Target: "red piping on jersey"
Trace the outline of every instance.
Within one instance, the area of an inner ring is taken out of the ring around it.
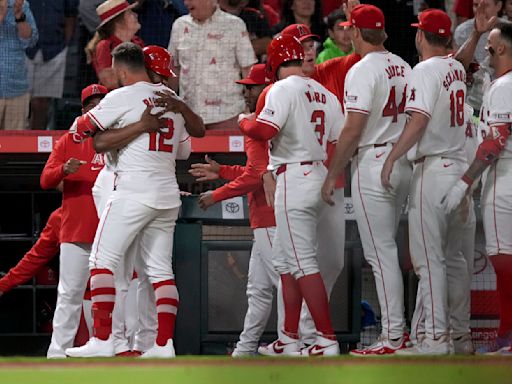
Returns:
[[[496,190],[497,170],[497,164],[498,160],[494,165],[493,180],[494,191],[493,192],[493,213],[494,223],[496,238],[497,250],[497,254],[500,254],[500,245],[499,241],[497,225],[496,204]]]
[[[269,245],[270,243],[271,249],[273,247],[272,242],[270,235],[268,231],[268,228],[265,228],[265,230],[267,235],[268,241],[269,239]]]
[[[96,244],[96,251],[93,253],[95,254],[94,261],[94,265],[95,269],[97,266],[96,264],[97,256],[96,256],[98,251],[99,245],[105,225],[110,209],[112,205],[112,201],[110,201],[108,205],[108,207],[106,207],[107,211],[105,214],[105,219],[102,224],[98,237],[98,240]]]
[[[370,111],[365,110],[356,108],[351,108],[347,107],[346,109],[347,113],[352,111],[353,112],[358,112],[366,114],[370,114]]]
[[[300,265],[295,246],[293,239],[287,211],[286,197],[287,193],[286,182],[286,174],[283,174],[284,184],[284,208],[288,229],[288,230],[294,253],[298,268],[302,273],[305,277],[305,274],[303,270]]]
[[[431,276],[430,265],[428,257],[427,249],[424,232],[423,219],[423,182],[424,162],[421,165],[421,173],[420,196],[420,217],[422,237],[424,248],[427,267],[429,278],[429,287],[431,299],[432,315],[432,326],[433,338],[436,339],[435,328],[434,304],[434,299],[432,289],[432,280]]]
[[[427,116],[429,118],[431,118],[431,114],[421,109],[413,107],[407,107],[405,110],[405,112],[408,112],[410,110],[414,112],[417,112]]]
[[[97,119],[91,112],[88,112],[87,115],[91,117],[94,121],[98,127],[99,128],[102,130],[106,130],[105,129],[102,125]]]
[[[390,322],[389,309],[386,289],[385,285],[385,281],[381,264],[377,248],[375,242],[365,206],[364,203],[360,185],[359,157],[360,156],[356,156],[356,164],[358,184],[358,191],[360,198],[363,210],[366,220],[370,235],[377,259],[380,271],[382,282],[384,295],[384,299],[386,304],[387,322],[388,333],[387,337],[390,339]]]

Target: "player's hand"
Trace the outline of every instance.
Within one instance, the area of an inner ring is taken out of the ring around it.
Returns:
[[[276,185],[276,181],[274,178],[273,174],[270,172],[266,172],[262,177],[263,185],[266,201],[268,206],[274,208],[275,198]]]
[[[336,205],[332,198],[335,189],[336,183],[336,179],[334,178],[327,177],[324,182],[321,190],[322,198],[328,205],[332,206]]]
[[[359,0],[348,0],[347,2],[343,4],[342,8],[347,20],[350,20],[350,16],[352,12],[352,11],[357,5],[361,5],[360,4]]]
[[[15,18],[19,19],[23,14],[23,8],[24,0],[15,0],[14,3],[13,7],[13,11]]]
[[[182,113],[186,105],[181,99],[177,97],[169,91],[159,91],[154,93],[159,97],[155,101],[155,106],[165,108],[165,112]]]
[[[195,181],[201,182],[215,180],[219,179],[220,165],[215,161],[209,158],[209,156],[205,155],[206,164],[200,163],[192,164],[189,173],[193,176],[199,178]]]
[[[79,160],[75,158],[71,158],[64,164],[63,168],[65,175],[73,174],[77,172],[79,170],[80,166],[85,164],[88,162],[81,160]]]
[[[452,212],[460,205],[462,200],[465,195],[468,188],[468,184],[461,179],[459,179],[452,187],[444,197],[442,198],[441,203],[443,209],[446,214],[450,214]]]
[[[154,114],[152,112],[153,106],[147,106],[142,115],[139,121],[141,125],[141,129],[145,132],[149,133],[156,132],[161,132],[163,128],[167,127],[167,118],[161,118],[165,111],[161,111]]]
[[[474,25],[475,29],[478,33],[482,34],[492,29],[495,24],[497,20],[496,15],[488,19],[486,15],[486,11],[487,5],[485,0],[481,0],[477,6],[474,21]]]
[[[239,114],[238,121],[239,124],[242,120],[246,119],[250,120],[254,120],[256,117],[254,112],[252,113],[243,113]]]
[[[389,157],[385,162],[381,171],[381,183],[384,188],[388,191],[389,191],[393,188],[390,179],[393,168],[394,162],[390,161],[388,161]]]
[[[198,202],[199,206],[204,210],[208,209],[210,207],[216,203],[213,198],[213,196],[212,191],[208,191],[201,194],[200,194]]]

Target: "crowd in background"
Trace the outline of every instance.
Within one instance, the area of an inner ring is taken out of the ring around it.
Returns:
[[[141,0],[133,2],[133,10],[113,18],[101,13],[102,0],[0,0],[0,130],[43,129],[67,129],[75,116],[65,116],[79,110],[79,91],[89,84],[99,82],[111,89],[118,87],[110,67],[110,51],[122,41],[133,41],[140,45],[157,45],[167,48],[173,53],[176,65],[181,69],[179,79],[173,87],[203,117],[208,129],[237,129],[236,117],[244,108],[241,87],[233,82],[245,75],[252,64],[265,61],[267,47],[271,39],[289,25],[297,23],[309,26],[313,34],[317,35],[318,64],[332,58],[349,54],[352,50],[349,38],[338,23],[345,18],[341,7],[344,0],[201,0]],[[412,64],[416,62],[413,33],[405,33],[422,9],[432,7],[445,9],[452,13],[456,26],[461,24],[454,36],[456,46],[470,33],[472,23],[464,21],[472,18],[476,0],[369,0],[363,2],[374,4],[383,10],[386,17],[386,29],[389,36],[386,47]],[[512,0],[490,1],[501,6],[496,10],[505,17],[512,18]],[[470,93],[470,103],[478,110],[481,95]],[[477,73],[474,81],[478,84],[485,80]],[[108,0],[111,5],[122,1]]]

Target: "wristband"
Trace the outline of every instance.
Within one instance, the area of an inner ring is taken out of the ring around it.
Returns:
[[[474,180],[465,174],[464,174],[461,179],[464,182],[469,186],[471,186],[473,184]]]

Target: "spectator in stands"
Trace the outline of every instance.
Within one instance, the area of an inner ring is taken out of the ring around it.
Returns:
[[[28,3],[23,0],[0,0],[0,130],[10,129],[15,130],[26,129],[30,97],[28,91],[29,87],[25,59],[25,49],[34,46],[38,38],[38,31]]]
[[[280,16],[279,12],[275,10],[271,6],[260,0],[248,0],[247,8],[255,9],[260,11],[260,13],[264,14],[270,27],[272,27],[280,22]]]
[[[319,64],[327,60],[337,57],[345,56],[353,52],[352,42],[350,38],[349,31],[344,28],[339,26],[339,23],[346,21],[346,17],[344,13],[340,8],[328,14],[327,20],[328,32],[329,36],[323,44],[324,49],[319,54],[315,63]]]
[[[118,81],[111,67],[112,61],[111,51],[121,43],[130,41],[142,47],[144,46],[143,41],[135,35],[140,30],[137,14],[132,10],[137,4],[130,5],[126,0],[107,0],[98,6],[96,11],[100,18],[101,22],[97,28],[97,32],[85,49],[88,54],[96,73],[100,83],[105,86],[110,90],[118,88]]]
[[[456,16],[456,26],[457,26],[469,19],[472,19],[474,16],[476,6],[479,0],[456,0],[453,10]]]
[[[245,23],[239,18],[222,11],[217,5],[215,0],[184,0],[190,14],[177,19],[173,26],[168,50],[173,54],[175,71],[178,76],[180,95],[193,111],[202,117],[207,129],[228,130],[238,130],[238,116],[245,108],[243,96],[243,86],[234,82],[246,76],[252,64],[257,62],[249,37]],[[176,78],[172,88],[178,89]]]
[[[337,9],[342,9],[343,5],[343,4],[347,2],[347,0],[321,0],[322,4],[323,16],[325,18]]]
[[[482,102],[483,92],[484,85],[490,83],[494,75],[494,71],[490,67],[488,54],[485,48],[489,34],[489,32],[485,32],[479,39],[474,55],[474,59],[478,64],[480,68],[473,74],[473,82],[468,86],[467,93],[467,101],[473,108],[475,113],[479,113]],[[461,47],[462,45],[469,37],[474,30],[474,17],[459,25],[455,30],[453,38],[453,42],[455,50]],[[484,0],[486,18],[489,19],[494,16],[498,16],[501,10],[503,3],[499,0]],[[474,0],[476,6],[481,0]]]
[[[268,23],[263,13],[258,9],[248,7],[248,0],[219,0],[219,5],[222,10],[235,16],[239,17],[244,21],[256,56],[260,59],[262,55],[266,54],[267,47],[273,37]]]
[[[506,17],[510,22],[512,19],[512,0],[505,0],[505,5],[504,3],[503,11],[504,17]]]
[[[326,24],[323,22],[322,9],[322,5],[320,0],[284,0],[281,15],[281,22],[273,27],[272,30],[273,34],[279,34],[283,29],[292,24],[304,24],[308,26],[313,34],[318,35],[321,41],[325,40],[327,36]]]
[[[77,75],[76,93],[79,94],[80,91],[88,85],[94,83],[98,83],[98,79],[92,66],[88,65],[86,52],[81,48],[86,46],[93,37],[97,28],[101,21],[96,11],[97,6],[101,4],[104,0],[80,0],[78,10],[80,23],[79,24],[79,40],[78,44],[79,50],[79,67]]]
[[[169,43],[169,39],[172,25],[177,18],[188,13],[188,11],[182,0],[138,0],[138,6],[134,9],[138,16],[141,27],[139,35],[147,45],[157,45],[163,47],[167,47]]]
[[[27,49],[27,63],[28,75],[31,98],[30,129],[35,130],[45,130],[48,123],[48,115],[51,100],[62,98],[64,87],[64,80],[66,69],[67,46],[71,42],[75,29],[78,10],[78,0],[52,0],[52,6],[43,1],[31,1],[31,7],[39,32],[39,40],[35,46]]]

